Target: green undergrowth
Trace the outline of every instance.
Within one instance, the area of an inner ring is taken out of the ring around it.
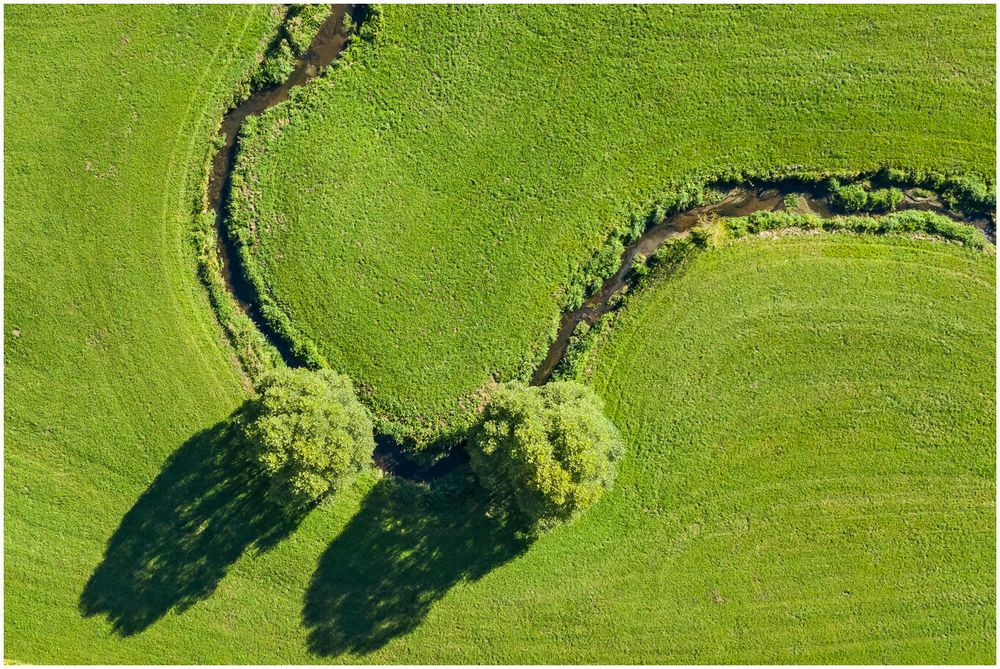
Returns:
[[[213,309],[220,324],[224,329],[237,358],[239,366],[247,375],[251,383],[260,378],[263,373],[284,364],[279,352],[242,308],[238,305],[225,283],[219,253],[215,214],[210,211],[195,214],[194,219],[193,239],[196,250],[200,277],[207,290]]]
[[[313,365],[327,364],[352,376],[383,428],[423,441],[460,433],[473,417],[476,389],[497,381],[528,378],[546,352],[563,309],[580,303],[611,269],[620,247],[644,227],[655,206],[668,197],[711,196],[705,189],[719,180],[794,176],[801,179],[873,179],[872,190],[893,189],[892,179],[939,192],[956,208],[987,207],[994,199],[995,56],[992,33],[968,28],[992,23],[992,13],[982,8],[774,7],[426,7],[383,6],[370,39],[356,40],[337,67],[244,130],[232,225],[242,242],[245,262],[274,324]]]
[[[297,60],[306,52],[317,32],[331,12],[330,4],[305,4],[303,5],[291,5],[287,7],[285,16],[278,33],[268,48],[262,61],[250,81],[250,87],[254,89],[277,85],[283,82],[293,71]]]
[[[866,216],[837,216],[825,218],[809,214],[799,214],[777,211],[760,211],[747,216],[726,219],[723,224],[726,233],[733,238],[794,228],[804,231],[821,230],[829,232],[846,232],[883,235],[892,234],[914,235],[923,234],[937,239],[956,242],[975,249],[985,249],[989,243],[984,233],[971,225],[954,220],[946,216],[928,211],[907,210],[876,217]]]

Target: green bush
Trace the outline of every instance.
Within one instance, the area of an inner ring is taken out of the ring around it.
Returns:
[[[295,57],[290,46],[286,40],[281,40],[275,48],[265,58],[261,63],[254,81],[255,88],[280,84],[294,71],[295,63]]]
[[[332,10],[329,5],[293,5],[287,11],[285,19],[278,34],[266,50],[263,58],[251,80],[251,87],[256,88],[277,85],[284,81],[294,70],[296,62],[307,50],[316,34]]]
[[[892,210],[904,200],[904,194],[899,188],[893,187],[869,191],[861,183],[854,183],[847,185],[841,185],[837,179],[831,179],[828,183],[831,205],[835,208],[848,213],[867,212],[884,212]]]
[[[377,5],[367,5],[367,11],[361,19],[360,24],[357,29],[359,37],[367,42],[377,42],[382,34],[384,20],[382,14],[382,8]]]
[[[581,268],[575,272],[564,295],[562,307],[564,311],[571,311],[581,306],[587,297],[599,290],[605,280],[615,274],[619,268],[622,255],[625,249],[621,236],[613,233],[606,241],[594,256]]]
[[[904,199],[904,193],[898,188],[892,187],[890,188],[880,189],[870,192],[868,198],[869,198],[867,210],[873,212],[882,212],[894,210]]]
[[[729,219],[724,224],[731,237],[736,238],[769,230],[784,229],[794,227],[804,229],[821,229],[832,232],[845,231],[863,234],[899,234],[922,233],[952,241],[956,241],[977,249],[983,249],[987,243],[986,237],[980,230],[937,213],[926,211],[909,210],[900,212],[894,212],[881,216],[839,216],[823,219],[811,214],[790,214],[786,212],[756,212],[747,216]]]
[[[516,383],[503,384],[493,391],[469,447],[471,465],[490,495],[498,511],[535,533],[571,519],[595,502],[612,483],[623,448],[617,429],[603,414],[603,402],[590,388],[572,381],[560,381],[536,388]]]
[[[289,13],[289,17],[285,24],[285,31],[286,39],[296,57],[300,57],[306,52],[317,32],[329,15],[331,10],[330,5],[314,4],[296,5]],[[346,24],[349,14],[345,13],[344,18]]]
[[[641,253],[637,253],[632,257],[631,270],[634,275],[638,277],[642,277],[649,273],[650,269],[649,265],[647,263],[647,257]]]
[[[836,179],[830,180],[831,203],[834,207],[847,212],[857,212],[866,211],[868,206],[868,193],[860,184],[852,184],[842,187]]]
[[[264,375],[260,383],[258,397],[249,404],[244,418],[243,431],[255,458],[272,480],[272,494],[294,506],[308,506],[323,499],[371,463],[374,446],[372,421],[366,409],[359,401],[349,378],[329,370],[311,371],[300,369],[280,368]]]
[[[979,179],[973,176],[960,176],[946,179],[942,187],[941,198],[950,208],[971,212],[984,212],[994,210],[996,206],[996,194],[994,189]]]
[[[690,238],[684,237],[677,237],[666,241],[652,254],[651,261],[654,267],[676,264],[682,261],[696,246]]]

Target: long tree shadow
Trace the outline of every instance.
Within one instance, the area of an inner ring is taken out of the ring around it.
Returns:
[[[286,510],[275,503],[267,493],[267,481],[245,457],[238,430],[230,418],[189,438],[170,458],[165,467],[124,518],[109,541],[102,561],[90,578],[80,598],[79,607],[85,617],[104,613],[120,635],[128,636],[141,632],[171,610],[180,612],[212,594],[230,567],[250,546],[261,552],[275,545],[298,525],[306,512]]]
[[[434,603],[462,579],[476,580],[523,551],[528,543],[511,527],[486,517],[484,500],[468,490],[458,493],[432,492],[415,485],[385,478],[373,488],[352,520],[321,557],[305,597],[303,616],[309,650],[323,656],[371,652],[420,625]]]

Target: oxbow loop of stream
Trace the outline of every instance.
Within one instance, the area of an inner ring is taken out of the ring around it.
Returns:
[[[208,187],[209,205],[216,217],[219,259],[225,284],[233,298],[281,354],[288,366],[300,366],[290,347],[270,326],[261,314],[254,289],[243,273],[239,253],[225,226],[226,206],[237,149],[237,138],[244,121],[288,99],[292,89],[310,82],[344,50],[349,37],[342,20],[358,6],[333,4],[331,13],[290,75],[282,84],[253,92],[247,100],[233,108],[224,116],[221,126],[225,141],[213,158]],[[804,209],[822,218],[835,216],[820,185],[801,182],[792,178],[755,187],[749,184],[709,184],[726,195],[716,203],[676,213],[647,228],[644,233],[624,250],[618,270],[577,309],[563,314],[555,338],[542,362],[532,375],[531,384],[541,385],[547,382],[564,357],[573,334],[580,322],[594,323],[616,306],[611,297],[633,282],[632,263],[637,253],[649,257],[666,241],[689,230],[703,217],[731,218],[745,216],[755,212],[781,210],[785,195],[799,195]],[[447,474],[468,460],[464,448],[457,445],[431,465],[420,465],[409,458],[396,440],[386,435],[377,435],[374,464],[385,472],[412,481],[427,482]],[[991,242],[995,242],[995,221],[991,218],[964,218],[947,209],[935,198],[919,198],[910,188],[897,210],[932,210],[983,230]]]

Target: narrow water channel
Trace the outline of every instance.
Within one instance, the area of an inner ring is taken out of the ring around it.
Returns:
[[[289,98],[291,90],[312,80],[341,53],[347,44],[348,34],[344,26],[344,16],[353,9],[351,5],[332,5],[332,11],[315,36],[308,49],[297,62],[293,71],[283,83],[252,92],[248,99],[231,109],[223,118],[220,130],[226,141],[213,157],[208,186],[209,207],[215,215],[218,249],[223,279],[233,298],[279,351],[289,366],[298,366],[298,361],[283,338],[277,335],[262,316],[253,286],[245,278],[239,253],[226,231],[225,219],[231,179],[238,147],[237,137],[247,117],[256,116]]]
[[[577,309],[563,314],[558,327],[557,334],[541,364],[536,368],[531,380],[531,385],[542,385],[548,381],[564,357],[573,334],[580,322],[592,325],[604,315],[615,308],[611,298],[633,280],[632,263],[637,253],[649,257],[667,240],[690,230],[701,218],[714,215],[723,218],[743,217],[758,211],[772,211],[783,209],[784,196],[791,194],[800,195],[800,207],[803,212],[810,212],[822,218],[829,218],[837,214],[830,209],[828,196],[793,180],[756,188],[740,185],[715,184],[715,188],[727,193],[719,202],[673,214],[649,228],[623,252],[618,271],[611,277]],[[945,215],[978,228],[984,232],[990,240],[995,242],[994,222],[986,218],[964,218],[948,210],[934,198],[915,198],[910,189],[896,210],[927,210]]]
[[[239,251],[227,231],[225,221],[230,193],[231,177],[238,149],[238,136],[247,117],[257,116],[289,98],[291,90],[312,80],[338,57],[345,47],[349,36],[344,26],[344,16],[350,13],[356,22],[364,11],[357,5],[332,5],[332,11],[287,79],[281,84],[253,92],[249,98],[232,109],[223,118],[220,130],[226,141],[213,157],[208,186],[209,207],[215,215],[218,244],[217,251],[225,285],[236,302],[281,354],[286,364],[294,368],[301,365],[287,342],[273,330],[262,315],[254,288],[245,277]],[[412,481],[425,482],[444,476],[466,461],[467,457],[464,448],[455,448],[432,464],[422,465],[407,457],[401,445],[387,435],[376,435],[376,447],[373,457],[374,465],[387,473]]]
[[[219,257],[225,284],[235,300],[282,355],[289,366],[300,366],[288,344],[273,330],[262,316],[253,286],[245,278],[238,250],[227,233],[225,219],[231,176],[238,147],[237,139],[244,121],[288,99],[291,90],[312,80],[343,51],[348,39],[343,20],[348,13],[360,13],[358,5],[332,5],[331,13],[290,75],[282,84],[254,92],[224,116],[221,127],[226,141],[214,156],[208,186],[209,205],[216,218]],[[565,355],[571,337],[581,320],[591,325],[613,308],[611,298],[634,278],[631,269],[633,258],[640,253],[648,257],[667,240],[690,230],[703,216],[735,217],[783,208],[783,196],[793,193],[801,195],[805,209],[825,219],[832,216],[826,197],[793,180],[755,188],[742,184],[714,184],[715,188],[726,193],[720,202],[675,214],[650,227],[622,253],[619,269],[581,307],[562,316],[556,337],[530,381],[534,386],[546,383]],[[382,470],[405,479],[426,482],[447,474],[468,459],[463,447],[454,447],[432,465],[420,465],[409,458],[399,443],[385,435],[377,435],[374,462]],[[991,219],[961,219],[933,199],[919,199],[908,192],[906,199],[897,209],[935,210],[982,229],[995,242],[995,222]]]

